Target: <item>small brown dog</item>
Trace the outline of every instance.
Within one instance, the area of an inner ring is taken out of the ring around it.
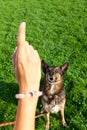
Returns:
[[[68,69],[69,63],[64,63],[62,66],[58,67],[50,66],[45,63],[46,62],[42,60],[42,69],[45,75],[43,87],[42,90],[43,88],[42,92],[43,90],[42,102],[43,106],[42,110],[43,114],[44,112],[47,113],[46,116],[46,130],[50,130],[49,129],[50,120],[49,119],[50,113],[56,113],[60,111],[61,112],[62,122],[63,126],[65,127],[67,126],[64,116],[64,108],[66,100],[65,90],[64,87],[63,80],[62,78],[67,69]]]

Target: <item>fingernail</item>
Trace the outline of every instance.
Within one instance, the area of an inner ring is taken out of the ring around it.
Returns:
[[[23,22],[21,23],[23,28],[24,27],[26,26],[26,22]]]

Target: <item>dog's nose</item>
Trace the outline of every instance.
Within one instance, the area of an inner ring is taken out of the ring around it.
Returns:
[[[51,82],[52,81],[55,79],[52,77],[49,78]]]

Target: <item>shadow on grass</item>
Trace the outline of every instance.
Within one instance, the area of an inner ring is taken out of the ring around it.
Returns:
[[[15,94],[18,93],[18,87],[17,83],[9,83],[2,81],[0,81],[0,115],[1,119],[0,117],[0,123],[8,122],[13,121],[15,120],[16,110],[17,102],[19,101],[15,98]],[[13,127],[13,125],[5,127],[0,127],[0,130],[11,130]]]
[[[0,98],[4,101],[8,103],[10,103],[17,104],[17,100],[15,98],[15,94],[18,93],[18,84],[16,83],[9,83],[2,81],[0,81]]]

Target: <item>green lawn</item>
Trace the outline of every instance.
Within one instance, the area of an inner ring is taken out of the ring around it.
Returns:
[[[87,1],[85,0],[0,0],[0,123],[14,121],[16,113],[17,107],[17,101],[15,98],[15,94],[18,93],[18,84],[15,78],[13,69],[12,64],[12,56],[14,49],[17,44],[17,37],[18,27],[21,21],[25,21],[27,24],[26,39],[33,45],[35,49],[37,49],[41,58],[45,60],[48,64],[58,66],[69,60],[70,66],[64,79],[67,97],[67,101],[65,109],[65,115],[68,126],[66,130],[87,130]],[[61,121],[59,114],[53,115],[49,118],[51,118],[50,130],[64,130],[62,126]],[[42,117],[36,120],[36,130],[45,130],[45,117]],[[14,126],[8,126],[6,127],[0,127],[0,130],[12,130]],[[37,114],[39,114],[41,109],[41,104],[39,100],[37,110]],[[43,79],[43,73],[41,83],[42,85]]]

